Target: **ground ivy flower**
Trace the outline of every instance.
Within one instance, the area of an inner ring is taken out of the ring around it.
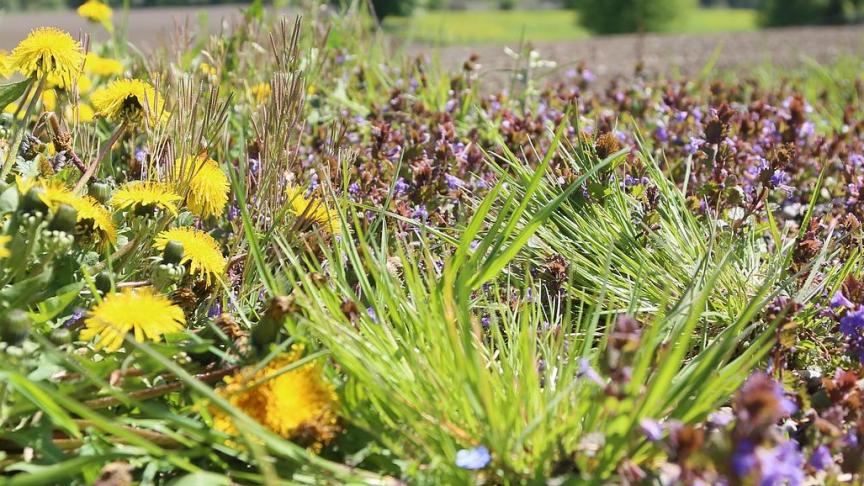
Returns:
[[[226,262],[215,239],[207,233],[189,227],[179,227],[163,231],[158,234],[154,242],[154,248],[162,252],[170,241],[176,241],[182,245],[183,253],[180,263],[189,265],[191,274],[201,277],[210,285],[225,272]]]
[[[191,212],[204,219],[213,216],[217,217],[222,215],[227,204],[230,185],[227,177],[215,160],[203,157],[188,157],[185,161],[177,160],[173,167],[173,179],[179,186],[188,185],[187,206]]]
[[[158,210],[176,214],[177,210],[176,203],[183,199],[164,183],[145,181],[133,181],[122,186],[114,193],[110,204],[118,211],[129,209],[133,210],[136,214],[148,214]]]
[[[469,470],[477,470],[486,467],[491,461],[491,456],[489,450],[484,446],[480,446],[469,449],[462,449],[457,452],[455,463],[458,467]]]
[[[93,53],[88,53],[85,58],[84,71],[95,76],[108,77],[122,74],[124,69],[122,63],[116,59],[105,58]]]
[[[119,293],[109,294],[91,310],[84,322],[85,328],[80,335],[81,340],[90,340],[98,336],[95,347],[111,352],[117,351],[122,345],[125,336],[131,331],[138,343],[146,340],[159,341],[163,335],[178,332],[183,329],[186,323],[183,311],[166,297],[157,293],[150,287],[134,289],[124,289]]]
[[[26,77],[42,77],[52,73],[70,84],[78,75],[84,60],[84,56],[81,44],[64,31],[49,27],[42,27],[34,30],[14,48],[11,54],[11,65]]]
[[[315,197],[307,197],[299,187],[295,186],[289,186],[286,190],[287,198],[291,212],[298,218],[302,225],[309,224],[313,224],[322,229],[336,235],[341,234],[341,227],[339,213],[334,209],[329,208],[321,201]]]
[[[98,116],[102,116],[115,121],[136,124],[143,120],[146,115],[152,123],[166,120],[168,115],[164,110],[164,100],[148,82],[137,79],[123,79],[113,81],[108,85],[95,91],[92,95],[91,100]]]
[[[303,346],[295,345],[290,352],[282,354],[271,361],[262,369],[257,370],[254,366],[248,367],[225,379],[226,386],[217,390],[218,394],[266,428],[286,439],[296,440],[318,451],[335,437],[338,431],[337,414],[337,396],[332,385],[324,379],[320,365],[309,363],[284,371],[303,356]],[[214,428],[229,435],[238,435],[239,431],[233,419],[221,409],[213,407]]]

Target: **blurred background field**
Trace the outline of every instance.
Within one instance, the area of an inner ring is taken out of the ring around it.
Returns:
[[[408,39],[439,44],[510,43],[522,40],[541,41],[565,41],[588,38],[592,33],[580,24],[578,11],[556,8],[528,10],[447,10],[425,11],[406,17],[389,17],[384,20],[385,31]],[[684,33],[709,33],[751,31],[758,29],[757,12],[753,9],[710,8],[706,9],[696,9],[687,13],[677,24],[668,27],[667,32]]]

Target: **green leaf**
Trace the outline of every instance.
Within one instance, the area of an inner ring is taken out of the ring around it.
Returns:
[[[28,79],[20,82],[2,85],[0,85],[0,111],[8,105],[22,96],[30,84],[32,79]]]
[[[38,312],[31,312],[30,315],[34,322],[38,324],[46,322],[54,318],[70,305],[79,295],[84,286],[84,282],[77,282],[60,288],[56,295],[40,302],[37,305]]]

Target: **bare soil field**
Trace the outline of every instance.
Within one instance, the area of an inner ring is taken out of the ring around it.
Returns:
[[[553,77],[563,77],[569,69],[583,62],[601,79],[632,73],[635,65],[641,62],[646,72],[667,72],[698,73],[711,61],[719,68],[747,68],[770,62],[776,66],[791,67],[807,61],[828,62],[840,56],[861,55],[864,51],[864,26],[847,27],[814,27],[764,30],[759,32],[694,35],[657,34],[612,36],[561,43],[538,43],[533,45],[543,59],[554,61],[558,67],[543,70]],[[199,8],[158,8],[133,10],[128,21],[128,36],[131,42],[145,50],[169,41],[184,25],[191,28],[206,25],[209,33],[217,35],[239,15],[239,6],[210,6],[203,17]],[[441,62],[446,67],[457,68],[473,53],[480,55],[481,75],[494,80],[496,85],[505,82],[518,64],[504,53],[504,47],[519,49],[516,45],[446,46],[410,45],[405,49],[413,55],[422,55]],[[52,12],[0,14],[0,49],[10,49],[35,26],[56,26],[73,33],[88,32],[99,38],[103,34],[71,12]]]

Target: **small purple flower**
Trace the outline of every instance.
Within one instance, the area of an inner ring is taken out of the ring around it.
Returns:
[[[469,449],[462,449],[457,452],[455,463],[458,467],[469,470],[477,470],[482,469],[490,463],[491,457],[489,450],[484,446],[480,446]]]
[[[830,303],[830,307],[833,309],[844,307],[850,309],[855,305],[846,298],[842,291],[838,290],[831,299]]]
[[[406,194],[409,188],[409,186],[405,181],[404,177],[399,177],[394,185],[394,196],[400,197]]]
[[[412,214],[412,218],[419,219],[425,221],[429,218],[429,214],[425,206],[426,205],[418,205]]]
[[[790,440],[769,450],[761,449],[758,455],[761,471],[760,486],[772,486],[779,485],[798,486],[804,481],[804,474],[802,469],[803,458],[798,448],[797,442]]]
[[[734,415],[732,411],[729,407],[724,407],[708,415],[708,421],[709,423],[716,427],[724,427],[731,423],[734,419]]]
[[[359,194],[360,190],[360,185],[356,182],[354,182],[349,185],[348,190],[349,194],[353,196],[357,196]]]
[[[371,307],[367,307],[367,314],[369,317],[374,323],[378,323],[378,318],[375,309]]]
[[[85,309],[78,307],[76,307],[70,317],[64,322],[64,327],[69,328],[75,327],[80,324],[86,313]]]
[[[450,190],[456,190],[464,185],[464,181],[454,176],[449,174],[445,174],[445,179]]]
[[[857,336],[861,330],[864,329],[864,306],[859,306],[856,310],[847,312],[845,316],[840,321],[840,331],[847,336]]]
[[[779,170],[775,170],[769,179],[772,187],[777,187],[785,184],[788,179],[788,175],[785,171]]]
[[[140,163],[144,163],[147,159],[148,153],[146,149],[140,148],[136,148],[134,156],[136,161]]]
[[[735,448],[731,457],[731,463],[734,473],[740,478],[746,477],[754,470],[758,463],[755,451],[755,446],[749,439],[744,439],[735,444]]]
[[[849,161],[853,166],[857,167],[861,167],[864,163],[864,157],[860,154],[855,153],[849,155]]]
[[[663,427],[661,423],[652,419],[645,418],[640,421],[640,430],[650,442],[657,442],[661,440],[663,436]]]
[[[834,463],[832,455],[828,447],[824,445],[819,445],[813,452],[809,462],[810,466],[819,471],[824,470],[832,466]]]
[[[217,302],[215,302],[208,310],[208,317],[213,318],[214,318],[222,314],[222,308],[221,303]]]
[[[579,363],[580,367],[577,376],[587,378],[599,386],[603,386],[604,382],[600,375],[595,371],[591,365],[589,360],[585,358],[581,358]]]

